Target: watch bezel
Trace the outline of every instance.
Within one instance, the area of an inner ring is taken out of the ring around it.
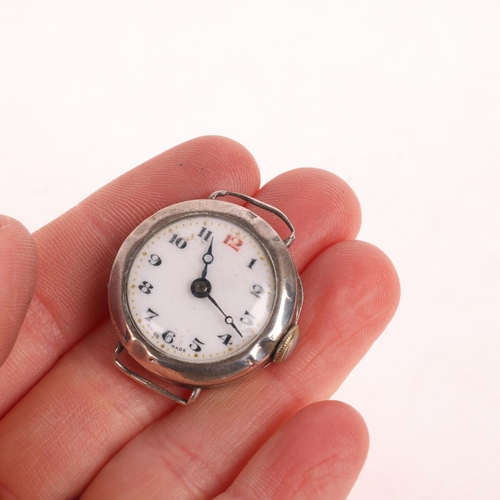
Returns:
[[[222,385],[247,375],[268,364],[280,339],[294,321],[301,301],[301,291],[300,280],[295,266],[286,246],[273,228],[263,219],[247,208],[220,200],[207,199],[186,201],[164,208],[151,216],[136,227],[123,243],[117,255],[112,268],[109,285],[109,302],[111,317],[120,341],[131,357],[147,370],[162,378],[183,386],[208,388]],[[243,348],[225,358],[207,363],[192,363],[181,358],[175,358],[156,348],[147,340],[137,327],[130,314],[127,297],[127,280],[132,263],[137,253],[151,236],[165,226],[181,218],[200,215],[222,217],[250,232],[260,243],[267,253],[274,270],[276,292],[272,311],[266,325],[253,341]]]

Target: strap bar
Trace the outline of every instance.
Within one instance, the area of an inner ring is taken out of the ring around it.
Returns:
[[[295,230],[291,222],[285,214],[274,206],[267,204],[249,196],[239,193],[228,191],[223,190],[219,190],[211,194],[208,198],[213,200],[219,197],[228,196],[233,196],[244,200],[258,207],[266,210],[276,215],[283,220],[290,230],[291,234],[283,241],[287,248],[292,244],[295,238]]]
[[[115,359],[114,360],[115,365],[119,368],[128,376],[138,382],[142,385],[174,401],[179,404],[186,405],[190,404],[195,401],[201,391],[201,387],[194,388],[189,398],[185,399],[170,392],[126,367],[119,361],[118,357],[124,348],[121,343],[118,343],[115,349],[114,354]]]

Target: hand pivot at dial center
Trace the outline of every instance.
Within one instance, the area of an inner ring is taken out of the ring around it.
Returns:
[[[192,282],[191,287],[191,291],[194,296],[198,298],[205,298],[209,296],[212,288],[211,283],[207,279],[203,278],[198,278]]]

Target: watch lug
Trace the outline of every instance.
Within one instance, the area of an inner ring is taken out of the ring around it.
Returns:
[[[186,405],[190,404],[196,400],[202,389],[199,387],[192,388],[193,390],[188,398],[183,398],[170,392],[126,367],[118,358],[120,354],[124,349],[123,345],[119,342],[116,347],[114,353],[114,364],[128,376],[138,382],[142,385],[174,401],[179,404]]]
[[[276,215],[287,225],[291,232],[291,233],[283,242],[287,248],[292,244],[295,239],[295,231],[294,227],[289,219],[282,211],[275,207],[247,195],[235,192],[223,190],[218,190],[210,195],[208,199],[214,200],[219,197],[228,196],[233,196],[244,200],[245,201]]]

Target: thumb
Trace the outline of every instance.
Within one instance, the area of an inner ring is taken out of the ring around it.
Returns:
[[[0,366],[4,363],[13,347],[31,301],[35,288],[37,273],[37,256],[36,247],[33,237],[24,226],[14,219],[0,214]]]

